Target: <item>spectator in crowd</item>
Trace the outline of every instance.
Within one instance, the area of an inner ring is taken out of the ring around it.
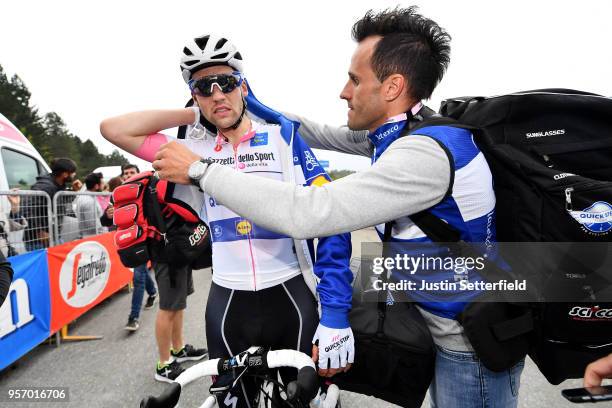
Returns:
[[[48,214],[51,210],[46,199],[40,196],[29,196],[27,200],[24,200],[24,214],[28,224],[24,233],[24,242],[27,250],[31,251],[48,247],[50,238],[49,230],[50,226],[48,222]],[[76,174],[77,167],[75,162],[68,158],[57,158],[51,161],[51,173],[37,177],[35,184],[31,186],[31,190],[38,191],[42,191],[48,194],[52,202],[53,198],[58,191],[66,189],[66,184],[72,182]],[[61,226],[61,218],[58,216],[58,221]]]
[[[108,183],[109,191],[109,192],[113,192],[115,188],[122,184],[122,180],[121,176],[118,176],[111,178]]]
[[[84,186],[83,182],[82,182],[78,179],[74,179],[71,184],[72,190],[73,191],[77,192],[82,190]]]
[[[18,254],[17,250],[12,246],[9,240],[8,233],[14,231],[18,231],[24,229],[28,225],[27,221],[20,211],[20,202],[21,200],[19,195],[8,195],[7,198],[10,204],[10,210],[7,215],[3,212],[0,212],[0,250],[5,257],[13,256]],[[12,191],[16,191],[19,189],[12,189]]]
[[[134,268],[134,275],[133,282],[134,288],[132,298],[132,306],[125,329],[129,331],[136,331],[139,327],[139,317],[145,289],[148,295],[144,308],[147,310],[152,308],[156,302],[157,292],[154,282],[150,275],[146,263]],[[139,173],[139,168],[133,164],[127,164],[122,166],[121,180],[124,181]],[[112,224],[114,209],[112,203],[106,209],[104,215],[107,219]]]
[[[110,203],[110,196],[108,195],[100,195],[96,197],[101,208],[106,209]],[[101,192],[108,193],[109,191],[109,186],[107,182],[103,179],[102,180]]]
[[[78,195],[75,201],[75,212],[77,216],[80,238],[82,238],[100,233],[102,228],[99,219],[100,214],[102,214],[102,209],[96,197],[92,195]],[[91,193],[96,192],[101,192],[103,173],[91,173],[86,176],[85,181],[86,190]]]
[[[109,231],[113,231],[116,230],[116,226],[114,226],[113,220],[114,208],[113,203],[109,201],[108,205],[104,207],[104,211],[100,218],[101,225],[108,228]],[[112,193],[115,189],[117,187],[122,184],[122,180],[121,176],[117,176],[110,179],[108,183],[108,190]]]
[[[122,182],[124,182],[128,179],[134,176],[140,172],[139,167],[134,164],[126,164],[121,166],[121,170],[122,172],[121,176]]]

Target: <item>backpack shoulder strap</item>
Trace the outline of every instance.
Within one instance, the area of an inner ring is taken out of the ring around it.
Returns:
[[[460,233],[453,227],[432,214],[428,210],[424,210],[418,213],[408,216],[433,242],[458,242],[460,239]],[[408,128],[402,132],[401,137],[416,133],[419,129],[431,126],[449,126],[473,130],[474,128],[470,126],[464,125],[454,119],[445,117],[437,116],[433,110],[424,106],[414,117],[421,120],[414,126]],[[446,154],[449,161],[451,175],[448,189],[442,201],[452,194],[452,187],[454,183],[455,172],[453,166],[454,160],[452,155],[447,147],[437,139],[426,135],[421,135],[425,137],[429,137],[437,143]],[[385,241],[390,240],[391,228],[389,228],[389,235],[387,238],[387,223],[385,226]]]
[[[426,210],[410,215],[409,217],[423,232],[428,237],[435,242],[459,242],[461,238],[458,230]]]
[[[158,200],[157,191],[156,187],[159,181],[160,180],[153,176],[151,176],[147,187],[144,193],[143,199],[148,205],[149,210],[150,208],[150,214],[144,214],[150,216],[151,220],[153,224],[159,231],[163,236],[167,232],[167,228],[166,223],[163,216],[161,206]]]

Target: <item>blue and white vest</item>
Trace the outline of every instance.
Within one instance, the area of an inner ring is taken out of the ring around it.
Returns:
[[[429,137],[434,139],[445,148],[450,157],[454,175],[451,183],[450,194],[439,203],[427,210],[432,214],[448,223],[458,231],[462,240],[469,242],[480,242],[491,243],[495,241],[495,199],[492,174],[482,152],[477,147],[469,130],[448,126],[427,126],[419,129],[405,137]],[[411,291],[409,295],[425,309],[441,317],[454,318],[462,311],[466,304],[480,293],[475,291]],[[392,142],[401,136],[409,121],[406,113],[392,118],[368,136],[374,145],[373,163],[377,160]],[[394,220],[391,236],[391,242],[433,242],[411,220],[409,216]],[[444,270],[436,271],[429,270],[425,273],[401,276],[407,279],[416,279],[419,286],[422,279],[430,282],[453,281],[454,274]],[[375,227],[382,240],[384,232],[384,223]],[[473,273],[469,279],[477,278]]]

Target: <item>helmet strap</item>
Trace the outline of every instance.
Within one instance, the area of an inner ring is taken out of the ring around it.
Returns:
[[[237,129],[239,127],[242,121],[245,114],[246,110],[247,103],[244,97],[245,96],[242,96],[243,106],[242,111],[239,117],[233,125],[228,128],[233,130]],[[242,89],[241,91],[241,96],[242,94]]]

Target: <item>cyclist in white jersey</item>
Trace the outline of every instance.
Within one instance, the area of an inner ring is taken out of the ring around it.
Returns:
[[[213,250],[213,279],[206,309],[206,330],[210,358],[232,356],[252,345],[294,349],[317,355],[321,374],[330,376],[340,370],[349,368],[354,356],[352,332],[347,319],[351,301],[350,234],[343,234],[320,238],[315,253],[312,241],[296,240],[264,229],[228,209],[197,188],[176,184],[175,196],[201,210],[200,217],[210,225]],[[166,144],[174,139],[158,132],[166,129],[189,124],[191,138],[175,141],[188,146],[191,163],[189,176],[197,186],[199,165],[212,162],[270,179],[291,182],[301,185],[320,185],[329,182],[329,178],[299,134],[280,125],[265,123],[247,112],[245,100],[248,90],[242,72],[242,58],[232,43],[224,38],[207,35],[194,39],[185,46],[181,63],[183,77],[190,87],[195,104],[195,108],[136,112],[108,119],[101,123],[101,134],[114,144],[148,161],[153,161]],[[248,398],[254,394],[250,384],[243,384],[238,406],[249,406]],[[202,121],[219,130],[214,136],[202,126]],[[320,321],[315,296],[322,306]],[[293,373],[280,373],[288,380]],[[269,205],[274,207],[274,197],[269,197]],[[311,346],[311,342],[318,342],[318,348]],[[199,200],[201,205],[192,203]]]

